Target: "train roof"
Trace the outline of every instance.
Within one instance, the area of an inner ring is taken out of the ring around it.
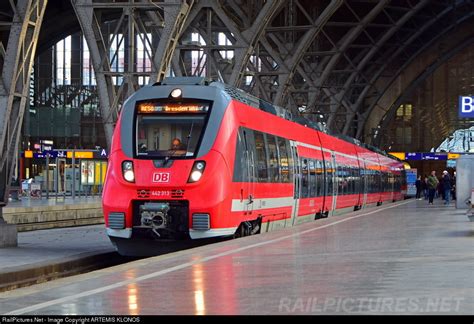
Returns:
[[[241,102],[258,109],[285,119],[319,131],[324,131],[320,125],[299,115],[294,115],[286,109],[271,103],[267,101],[252,95],[238,88],[216,81],[214,81],[208,78],[200,77],[173,77],[169,78],[165,78],[162,82],[155,83],[154,85],[202,85],[218,87],[224,91],[233,99]]]
[[[356,139],[345,135],[332,133],[327,132],[320,124],[310,120],[300,115],[295,115],[286,109],[252,95],[240,89],[212,79],[203,77],[168,77],[159,82],[153,84],[153,86],[164,85],[189,85],[212,86],[222,89],[224,91],[233,99],[263,111],[285,119],[327,134],[338,138],[344,141],[364,148],[395,160],[402,161],[397,158],[389,155],[385,152],[374,146],[364,143],[363,143]]]

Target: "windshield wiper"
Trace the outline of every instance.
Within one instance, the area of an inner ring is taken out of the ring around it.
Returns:
[[[187,141],[185,149],[186,153],[185,154],[187,155],[189,145],[191,137],[192,132],[193,130],[194,122],[192,122],[191,126],[190,131],[187,137]]]

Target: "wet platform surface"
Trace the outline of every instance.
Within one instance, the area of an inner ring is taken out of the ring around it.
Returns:
[[[143,315],[154,314],[399,314],[474,314],[474,227],[463,210],[457,210],[452,206],[445,206],[439,201],[432,207],[424,201],[410,200],[317,221],[274,232],[241,239],[226,241],[157,257],[149,258],[89,273],[16,290],[0,294],[0,314],[47,314],[70,315],[101,314]]]

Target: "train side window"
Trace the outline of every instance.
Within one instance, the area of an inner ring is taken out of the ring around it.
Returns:
[[[355,167],[354,170],[355,188],[354,187],[355,192],[353,193],[358,194],[360,193],[362,189],[361,178],[360,169],[359,167]]]
[[[347,166],[346,169],[346,174],[347,190],[347,194],[352,194],[353,192],[353,179],[352,166]]]
[[[379,182],[380,184],[379,191],[382,192],[384,191],[385,173],[383,172],[379,172],[379,177],[380,181]]]
[[[371,176],[371,193],[375,193],[379,190],[377,190],[376,171],[372,171]]]
[[[289,145],[287,147],[287,141],[284,139],[279,137],[277,138],[278,142],[279,159],[280,171],[280,178],[281,182],[287,183],[290,182],[291,177],[290,176],[291,168],[288,151]]]
[[[387,190],[389,191],[387,192],[391,192],[393,191],[394,185],[395,180],[394,175],[393,173],[389,173],[389,186]]]
[[[376,171],[375,176],[375,183],[376,181],[375,187],[376,185],[376,191],[374,192],[381,192],[381,188],[382,182],[381,184],[382,180],[381,171]]]
[[[372,193],[372,178],[370,170],[366,169],[364,171],[365,178],[368,180],[366,180],[367,184],[367,188],[366,189],[367,193]]]
[[[352,185],[352,194],[358,194],[358,170],[355,166],[351,167]]]
[[[309,169],[310,185],[309,196],[311,197],[315,197],[317,196],[316,192],[317,188],[316,173],[315,161],[313,160],[309,160],[308,163]]]
[[[383,172],[381,173],[382,177],[382,186],[380,191],[388,191],[386,190],[388,181],[388,176],[387,172]]]
[[[243,138],[245,146],[248,152],[248,157],[247,155],[248,160],[249,176],[249,182],[257,182],[256,169],[256,155],[254,139],[254,134],[253,130],[245,128],[243,128]]]
[[[257,174],[258,182],[268,182],[268,174],[267,159],[267,155],[265,146],[264,135],[260,132],[254,131],[254,135],[256,154]]]
[[[393,179],[393,174],[391,173],[387,173],[388,177],[388,179],[387,192],[391,192],[393,187],[394,180]]]
[[[291,149],[291,145],[289,140],[285,139],[284,140],[286,144],[286,145],[288,160],[288,169],[289,167],[288,174],[289,178],[288,182],[292,182],[293,181],[294,173],[293,173],[296,162],[294,159],[293,154]]]
[[[244,140],[241,128],[237,133],[236,150],[234,166],[233,182],[245,182],[250,181],[246,178],[248,177],[248,173],[246,157],[245,151],[246,151]]]
[[[348,194],[353,194],[354,192],[354,181],[353,172],[353,168],[352,166],[348,166],[347,169],[347,176],[348,190]]]
[[[338,189],[338,195],[342,195],[346,194],[346,189],[347,183],[345,183],[345,167],[342,165],[338,164],[336,167],[336,178]]]
[[[371,193],[371,178],[369,170],[365,169],[364,168],[363,172],[366,183],[366,191],[367,193]]]
[[[345,194],[350,194],[351,192],[351,167],[347,166],[345,166],[344,169],[345,169],[344,176]]]
[[[367,191],[366,185],[365,184],[366,174],[365,170],[363,166],[361,166],[359,170],[359,192],[363,194],[363,193]]]
[[[350,184],[351,178],[351,167],[347,166],[345,166],[344,169],[345,170],[344,175],[344,182],[343,182],[345,186],[345,194],[350,194],[351,192],[351,182]]]
[[[401,189],[401,176],[400,174],[396,174],[395,176],[394,191],[399,192]]]
[[[301,175],[302,179],[301,184],[301,198],[308,198],[309,196],[309,179],[308,164],[308,160],[304,158],[301,158]]]
[[[334,183],[333,185],[334,169],[333,164],[331,161],[325,160],[325,169],[326,177],[327,181],[326,181],[328,189],[327,190],[327,195],[332,196],[334,195]]]
[[[323,162],[318,160],[316,160],[316,171],[315,169],[316,175],[317,188],[316,195],[319,197],[324,195],[323,189],[324,191],[324,173]]]
[[[344,191],[345,189],[344,193],[347,194],[345,195],[350,194],[350,167],[346,166],[343,167],[344,171],[343,173],[344,179],[343,181]]]
[[[280,182],[280,179],[279,164],[277,146],[275,136],[267,134],[266,136],[269,159],[269,170],[270,182]]]
[[[371,171],[370,178],[370,183],[371,191],[369,192],[374,193],[378,192],[377,191],[376,182],[375,172],[377,171]]]

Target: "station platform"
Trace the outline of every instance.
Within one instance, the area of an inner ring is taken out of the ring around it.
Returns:
[[[439,199],[433,204],[411,199],[316,221],[269,233],[225,241],[155,257],[143,259],[88,273],[0,293],[0,315],[118,315],[211,314],[282,314],[456,314],[474,314],[474,224],[467,219],[465,210],[455,210],[454,205],[444,206]],[[96,245],[92,239],[81,239],[82,244]],[[60,242],[69,240],[65,236]],[[22,247],[21,237],[18,250]],[[99,241],[107,238],[97,237]]]
[[[0,291],[10,290],[23,286],[46,281],[76,273],[87,272],[93,266],[100,266],[103,258],[109,258],[106,262],[115,261],[118,256],[105,233],[104,225],[93,225],[22,232],[18,233],[18,247],[0,248]]]
[[[72,226],[100,224],[104,222],[101,203],[101,197],[97,196],[89,196],[87,197],[77,197],[73,199],[66,197],[34,199],[24,198],[20,201],[14,200],[9,202],[7,206],[3,208],[3,217],[8,224],[16,224],[18,232],[55,228],[68,227]]]

